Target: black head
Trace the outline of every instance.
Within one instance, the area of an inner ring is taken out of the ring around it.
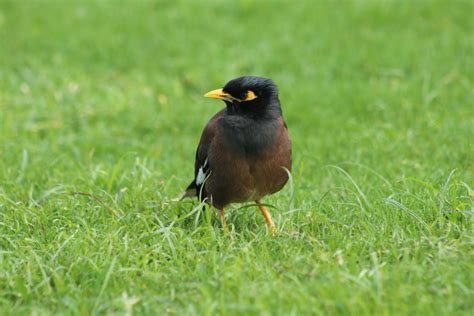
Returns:
[[[244,114],[259,115],[277,111],[276,112],[281,113],[277,87],[271,79],[261,77],[249,76],[244,76],[230,80],[222,89],[218,89],[211,91],[205,95],[207,97],[220,99],[225,101],[229,114]]]

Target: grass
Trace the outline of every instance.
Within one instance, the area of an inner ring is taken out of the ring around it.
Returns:
[[[92,314],[141,315],[333,314],[350,315],[469,315],[474,307],[473,201],[474,196],[473,3],[469,1],[220,1],[25,1],[0,0],[0,315]],[[244,73],[272,77],[279,85],[283,107],[294,145],[293,187],[266,199],[281,233],[273,239],[255,207],[229,209],[226,216],[233,232],[224,235],[215,210],[201,211],[196,201],[173,202],[192,178],[194,152],[203,125],[223,105],[201,97],[205,91],[220,87],[228,80]]]

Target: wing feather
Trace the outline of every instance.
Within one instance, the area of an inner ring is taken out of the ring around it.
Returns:
[[[183,197],[195,196],[199,197],[200,195],[202,200],[206,197],[203,189],[201,193],[201,189],[204,184],[206,177],[208,176],[212,166],[212,162],[208,160],[210,146],[214,139],[215,134],[217,129],[217,125],[219,118],[223,116],[226,110],[224,109],[214,115],[207,124],[202,133],[199,144],[196,151],[195,160],[195,166],[194,179],[188,187]]]

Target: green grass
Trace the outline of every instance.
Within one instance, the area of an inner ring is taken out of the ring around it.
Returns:
[[[473,1],[461,1],[145,1],[0,1],[0,315],[82,314],[269,315],[339,314],[344,315],[469,315],[474,307],[473,210],[474,184]],[[199,212],[197,201],[172,202],[192,179],[195,148],[204,124],[223,104],[202,98],[203,93],[222,86],[226,81],[243,73],[271,77],[279,84],[284,111],[294,144],[293,197],[290,186],[266,200],[281,232],[274,238],[267,233],[263,219],[255,207],[228,209],[226,214],[233,232],[224,235],[215,211]]]

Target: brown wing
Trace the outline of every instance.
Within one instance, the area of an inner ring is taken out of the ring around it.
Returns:
[[[214,115],[209,121],[205,127],[203,131],[196,151],[195,160],[195,166],[194,179],[188,187],[183,197],[195,196],[199,197],[201,189],[201,187],[209,169],[209,165],[207,160],[208,156],[208,152],[211,144],[214,138],[217,128],[217,122],[219,118],[223,116],[226,110],[224,109]],[[206,196],[201,196],[202,200]]]

